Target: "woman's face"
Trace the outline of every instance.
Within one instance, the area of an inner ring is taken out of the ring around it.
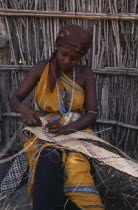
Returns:
[[[70,48],[69,48],[61,46],[58,47],[57,58],[59,68],[63,71],[67,71],[72,70],[72,69],[80,60],[80,59],[84,56],[75,50]]]

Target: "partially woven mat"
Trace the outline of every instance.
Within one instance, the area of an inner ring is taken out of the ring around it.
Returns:
[[[30,136],[30,133],[33,134],[39,138],[39,139],[59,145],[66,149],[75,151],[80,152],[102,163],[118,170],[134,177],[138,178],[138,163],[133,160],[127,155],[119,149],[115,147],[98,137],[96,135],[87,133],[83,131],[79,131],[71,134],[65,135],[61,135],[57,137],[52,136],[52,134],[46,133],[44,133],[41,127],[27,127],[23,129],[23,133],[28,137]],[[41,119],[43,125],[47,123],[42,117]]]

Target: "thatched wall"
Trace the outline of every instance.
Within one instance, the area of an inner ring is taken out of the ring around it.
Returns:
[[[135,0],[121,0],[117,1],[109,0],[59,0],[3,0],[1,4],[0,17],[1,25],[5,24],[8,41],[8,46],[4,48],[6,52],[6,62],[4,62],[4,54],[1,46],[0,50],[1,54],[1,59],[0,63],[5,65],[0,65],[0,79],[1,97],[0,105],[2,113],[1,120],[1,129],[2,145],[5,145],[19,126],[18,120],[13,113],[12,115],[8,106],[8,99],[24,78],[25,74],[30,68],[30,66],[38,61],[49,57],[54,48],[54,41],[60,27],[69,22],[78,24],[93,32],[93,42],[88,54],[83,59],[82,64],[90,66],[95,73],[97,88],[97,94],[99,106],[99,114],[97,123],[95,127],[95,131],[100,133],[98,135],[136,157],[138,149],[138,61],[138,14],[137,16],[138,2]],[[27,103],[32,104],[32,93],[26,100]],[[1,27],[0,32],[3,31]]]

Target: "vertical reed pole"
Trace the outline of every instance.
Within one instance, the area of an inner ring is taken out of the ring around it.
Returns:
[[[1,128],[2,126],[1,127],[2,123],[1,110],[1,93],[0,96],[0,144],[2,140],[2,130]]]
[[[8,51],[9,53],[8,39],[6,27],[5,20],[2,16],[0,19],[0,65],[7,64],[8,64],[9,56]],[[1,112],[6,112],[6,104],[8,100],[7,87],[7,73],[0,73],[0,139],[1,141],[2,127],[2,123]],[[2,6],[2,2],[0,2],[0,9]]]

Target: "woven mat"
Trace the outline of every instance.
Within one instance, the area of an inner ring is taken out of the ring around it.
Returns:
[[[63,147],[64,148],[75,151],[80,152],[102,163],[118,170],[134,177],[138,178],[138,163],[133,160],[127,155],[119,149],[115,147],[98,137],[96,135],[87,133],[83,131],[79,131],[68,135],[61,135],[57,137],[53,137],[52,134],[46,133],[44,134],[41,127],[27,127],[23,129],[23,133],[28,137],[30,136],[30,133],[35,135],[36,136],[40,139],[44,140],[44,141],[53,143]],[[43,125],[47,123],[43,118],[41,118]]]

